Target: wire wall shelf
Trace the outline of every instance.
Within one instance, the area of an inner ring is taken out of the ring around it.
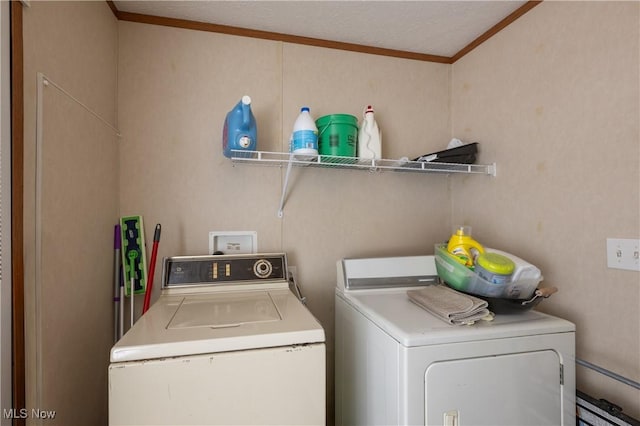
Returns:
[[[233,150],[231,159],[233,163],[246,164],[258,164],[276,166],[314,167],[318,168],[364,170],[373,172],[384,171],[389,171],[423,173],[440,173],[449,174],[453,173],[478,174],[496,176],[496,164],[485,165],[475,164],[443,163],[403,160],[377,159],[367,159],[356,157],[346,157],[322,155],[314,155],[296,156],[286,152],[251,151]]]
[[[292,167],[309,167],[316,168],[362,170],[373,172],[391,171],[402,172],[451,174],[455,173],[468,174],[479,174],[496,176],[496,164],[486,165],[450,163],[425,162],[421,161],[378,159],[366,159],[362,158],[320,155],[308,155],[300,156],[285,152],[251,151],[233,150],[231,159],[234,164],[248,164],[286,167],[286,171],[278,213],[278,217],[282,218],[290,174]]]

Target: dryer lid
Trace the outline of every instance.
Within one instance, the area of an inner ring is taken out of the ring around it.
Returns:
[[[396,289],[361,291],[346,293],[337,288],[336,296],[342,299],[371,322],[384,331],[405,347],[425,346],[438,344],[497,339],[544,334],[575,332],[575,325],[568,321],[532,310],[510,315],[500,314],[491,322],[480,321],[471,326],[454,326],[443,321],[411,301],[406,293],[407,289]]]

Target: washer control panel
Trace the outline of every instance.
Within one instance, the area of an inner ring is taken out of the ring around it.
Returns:
[[[165,258],[163,262],[163,287],[215,284],[233,284],[245,282],[266,281],[281,281],[286,280],[286,254],[251,254],[249,255],[217,255],[195,256],[179,256]]]

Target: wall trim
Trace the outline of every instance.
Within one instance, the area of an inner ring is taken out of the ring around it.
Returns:
[[[115,17],[118,18],[119,11],[118,10],[116,6],[112,0],[106,0],[107,3]]]
[[[530,10],[542,2],[542,0],[531,0],[513,12],[480,36],[453,56],[450,63],[454,63],[480,45],[509,25]]]
[[[12,345],[13,364],[12,375],[13,399],[13,408],[19,409],[26,408],[25,385],[25,343],[24,320],[24,220],[23,216],[24,180],[24,167],[23,163],[24,151],[24,85],[23,52],[23,3],[10,1],[11,24],[11,168],[12,177],[11,188],[11,198],[12,210],[11,214],[12,264]],[[22,418],[14,418],[14,425],[24,425],[26,420]]]
[[[452,64],[483,43],[530,10],[542,2],[542,0],[530,0],[462,49],[452,57],[434,55],[355,44],[265,31],[248,29],[236,27],[195,21],[119,11],[113,1],[107,0],[107,3],[118,20],[202,31],[277,41],[363,53],[392,57],[447,64]]]
[[[232,35],[269,40],[319,47],[385,56],[441,63],[449,63],[449,57],[433,55],[355,44],[286,34],[266,31],[248,29],[236,27],[202,22],[126,12],[117,12],[118,20],[187,29]]]

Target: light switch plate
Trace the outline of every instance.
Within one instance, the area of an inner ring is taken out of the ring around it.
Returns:
[[[607,238],[607,266],[610,268],[636,271],[640,271],[640,239],[623,239]]]

